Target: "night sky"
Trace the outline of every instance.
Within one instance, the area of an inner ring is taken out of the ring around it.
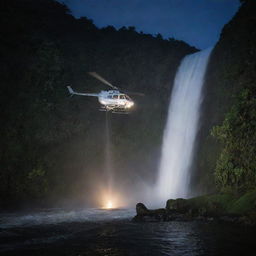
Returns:
[[[166,38],[172,37],[179,40],[183,40],[191,45],[195,46],[200,49],[204,49],[214,45],[218,39],[222,28],[234,15],[240,6],[239,0],[62,0],[59,2],[64,2],[70,9],[75,17],[85,16],[93,20],[98,27],[103,27],[111,25],[117,28],[124,26],[135,26],[137,31],[142,31],[153,35],[160,33]]]

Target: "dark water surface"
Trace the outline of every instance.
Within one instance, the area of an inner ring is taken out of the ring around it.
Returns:
[[[109,255],[113,256],[138,255],[177,255],[181,256],[210,255],[256,255],[256,230],[248,227],[239,227],[227,224],[219,224],[212,222],[176,222],[154,223],[135,223],[131,222],[131,218],[136,213],[132,210],[103,210],[91,209],[71,211],[59,209],[51,209],[31,214],[0,214],[0,255],[79,255],[83,256],[88,255],[102,256]]]

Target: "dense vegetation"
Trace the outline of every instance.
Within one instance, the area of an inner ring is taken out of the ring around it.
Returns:
[[[220,156],[217,162],[216,173],[216,181],[219,188],[232,191],[233,189],[238,192],[243,192],[254,188],[256,183],[256,157],[255,159],[256,151],[256,101],[255,94],[249,89],[243,89],[240,96],[227,114],[222,124],[222,125],[214,127],[212,133],[222,142],[223,146]]]
[[[98,112],[98,104],[95,98],[69,97],[65,86],[71,84],[78,90],[92,92],[96,92],[106,88],[96,80],[86,75],[86,71],[95,71],[115,84],[128,90],[144,92],[147,96],[143,98],[135,98],[138,107],[131,116],[111,116],[112,146],[115,163],[116,176],[121,186],[128,186],[140,178],[146,180],[153,176],[157,162],[165,118],[172,82],[178,65],[183,56],[197,50],[183,42],[173,39],[163,40],[161,35],[154,36],[136,32],[134,27],[124,27],[117,31],[112,25],[99,30],[88,18],[75,19],[70,13],[66,6],[52,0],[0,0],[0,34],[1,118],[1,138],[0,161],[1,170],[0,203],[8,203],[34,201],[42,202],[46,199],[71,198],[75,196],[79,201],[94,197],[91,193],[95,189],[92,181],[102,175],[104,164],[105,114]]]
[[[200,143],[197,164],[197,178],[202,181],[198,189],[202,191],[205,185],[211,186],[213,192],[215,188],[214,179],[219,191],[230,191],[240,194],[255,188],[256,182],[256,72],[256,2],[252,0],[247,1],[241,1],[242,5],[239,11],[236,15],[224,28],[219,41],[213,51],[208,71],[206,82],[204,109],[204,114],[202,118],[202,126],[201,133],[199,137]]]

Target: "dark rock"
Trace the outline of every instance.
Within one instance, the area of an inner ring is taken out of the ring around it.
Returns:
[[[145,221],[149,222],[162,221],[166,221],[167,219],[167,212],[164,208],[152,210],[148,209],[143,203],[138,203],[136,206],[136,211],[137,215],[133,218],[133,221],[141,222]]]
[[[181,198],[179,198],[175,200],[173,199],[169,199],[166,204],[166,209],[169,210],[173,210],[178,212],[179,213],[186,213],[190,210],[190,206],[189,205],[188,200]]]
[[[216,194],[208,195],[187,199],[179,198],[175,200],[173,199],[169,199],[166,204],[166,209],[154,209],[156,210],[148,209],[143,203],[138,203],[136,206],[137,215],[132,219],[135,221],[188,221],[211,221],[226,222],[238,225],[252,226],[256,226],[256,209],[255,205],[256,199],[256,191],[254,190],[239,197],[232,194]]]
[[[252,211],[250,212],[245,215],[238,218],[238,223],[246,226],[254,226],[255,228],[256,224],[256,211]]]
[[[136,211],[137,215],[144,215],[148,213],[149,211],[146,206],[142,203],[138,203],[136,206]]]
[[[218,219],[219,221],[233,223],[238,223],[240,219],[240,217],[225,215],[224,216],[220,216]]]

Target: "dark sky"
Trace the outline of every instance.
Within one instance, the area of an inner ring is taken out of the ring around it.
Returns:
[[[62,0],[71,10],[73,15],[77,17],[85,16],[93,20],[98,27],[104,27],[111,24],[117,28],[124,26],[135,26],[137,31],[142,31],[145,33],[155,34],[160,33],[166,38],[173,37],[177,39],[182,40],[200,49],[204,49],[215,44],[219,37],[223,25],[227,23],[237,11],[240,5],[239,0]]]

